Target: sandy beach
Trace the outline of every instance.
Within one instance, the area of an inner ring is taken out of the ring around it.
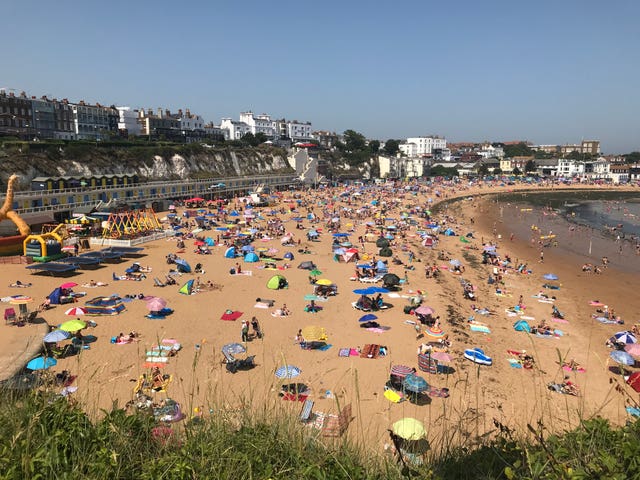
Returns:
[[[78,284],[74,291],[87,293],[73,305],[58,305],[40,315],[52,326],[74,318],[63,312],[96,296],[159,296],[175,311],[163,320],[149,319],[145,300],[127,299],[125,312],[114,316],[83,317],[98,324],[82,332],[98,339],[77,355],[59,360],[53,371],[69,370],[76,377],[74,395],[94,416],[115,404],[121,407],[134,398],[133,390],[140,375],[148,372],[145,353],[164,339],[179,341],[182,348],[161,370],[172,377],[166,392],[155,393],[154,401],[169,397],[181,403],[186,415],[219,415],[247,406],[298,416],[302,402],[282,400],[278,394],[282,383],[300,382],[310,386],[315,412],[337,413],[344,405],[352,404],[353,418],[346,435],[377,451],[387,441],[386,430],[394,421],[407,416],[425,421],[433,445],[448,443],[468,444],[496,429],[496,422],[525,434],[527,423],[535,424],[540,418],[551,431],[575,426],[579,419],[599,415],[621,424],[627,419],[626,406],[638,397],[609,367],[613,366],[605,341],[616,331],[628,329],[639,320],[640,305],[634,292],[637,275],[609,268],[599,275],[582,272],[583,259],[558,247],[544,248],[544,260],[540,263],[540,249],[521,233],[509,240],[517,220],[524,225],[530,220],[508,204],[498,209],[490,198],[475,197],[450,204],[431,219],[454,229],[455,236],[438,235],[435,248],[424,247],[416,230],[423,230],[426,221],[415,207],[427,208],[442,200],[521,187],[463,187],[455,186],[424,187],[415,195],[407,191],[366,191],[360,196],[334,197],[345,190],[304,192],[300,206],[288,191],[275,206],[262,209],[265,220],[251,226],[265,226],[268,220],[281,219],[285,230],[293,235],[293,246],[283,247],[280,235],[253,241],[254,248],[277,249],[276,258],[293,252],[294,260],[277,260],[278,270],[264,268],[264,262],[250,263],[224,257],[227,245],[211,246],[212,255],[197,255],[193,239],[185,239],[186,247],[179,255],[192,266],[201,263],[205,273],[176,276],[177,286],[154,287],[153,277],[163,279],[175,265],[166,264],[166,254],[178,252],[174,238],[145,244],[143,254],[65,278],[28,274],[23,265],[5,265],[3,296],[28,294],[37,306],[55,287],[69,280]],[[351,306],[360,296],[351,291],[369,285],[350,279],[355,276],[355,264],[335,261],[327,222],[339,215],[341,228],[363,257],[380,259],[375,242],[357,243],[380,209],[371,207],[372,200],[386,206],[385,216],[399,220],[404,211],[418,222],[396,237],[391,250],[409,269],[388,260],[389,271],[402,278],[401,290],[382,298],[392,307],[375,313],[382,328],[374,332],[360,327],[358,320],[364,313]],[[422,343],[437,338],[416,337],[415,316],[403,313],[403,308],[417,291],[423,292],[424,301],[440,318],[440,327],[451,339],[449,374],[418,372],[432,387],[449,389],[449,398],[432,396],[426,405],[390,402],[383,394],[392,364],[417,368],[417,350]],[[247,354],[255,356],[256,368],[231,374],[223,365],[222,345],[241,341],[241,322],[256,317],[265,336],[246,342]],[[527,263],[528,276],[509,268],[503,276],[507,296],[497,296],[487,279],[494,267],[482,264],[483,243],[494,242],[501,259],[510,254],[513,264]],[[305,295],[313,293],[308,271],[296,267],[303,261],[313,261],[324,277],[337,285],[338,295],[316,303],[323,309],[315,313],[305,312]],[[509,317],[505,310],[517,305],[521,294],[531,326],[544,320],[563,335],[545,339],[513,330],[513,323],[522,316]],[[325,328],[329,349],[305,351],[294,341],[298,330],[310,325]],[[559,276],[560,290],[546,290],[567,322],[555,323],[551,321],[551,304],[538,302],[546,272]],[[596,309],[588,304],[595,298],[613,307],[625,325],[604,325],[591,318]],[[367,344],[385,345],[388,354],[374,359],[339,355],[341,348],[361,349]],[[464,349],[480,347],[493,359],[493,366],[479,366],[463,358]],[[511,367],[509,350],[524,350],[535,358],[534,369]],[[581,389],[578,397],[549,391],[547,383],[563,381],[565,375]],[[114,280],[136,261],[150,270],[143,281]],[[179,293],[179,288],[190,278],[204,286],[209,280],[222,288],[189,295]],[[286,364],[298,366],[302,373],[293,380],[277,380],[273,371]],[[112,337],[132,331],[140,333],[139,341],[121,345],[110,343]],[[288,289],[268,290],[267,283],[276,273],[287,277]],[[451,262],[437,259],[441,252],[465,265],[463,276],[450,273]],[[302,220],[303,229],[296,229],[295,216],[306,217],[309,207],[321,218],[318,223]],[[475,301],[463,299],[461,277],[475,286]],[[586,371],[563,371],[560,362],[574,358]],[[425,278],[425,266],[440,266],[438,279]],[[235,321],[220,320],[227,309],[244,313]],[[307,241],[306,232],[312,227],[322,230],[318,241]],[[257,298],[274,300],[274,307],[256,308]],[[271,316],[285,303],[292,314],[288,316]],[[470,317],[491,332],[471,331]],[[33,283],[26,289],[8,288],[16,280]],[[217,239],[221,231],[206,230],[197,235]],[[471,306],[492,310],[496,315],[480,315]],[[243,275],[229,274],[240,263]],[[266,215],[271,208],[283,209],[276,215]],[[90,288],[91,281],[108,285]]]

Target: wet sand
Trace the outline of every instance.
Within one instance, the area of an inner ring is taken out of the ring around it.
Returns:
[[[276,368],[286,363],[300,367],[303,373],[294,380],[310,385],[316,411],[333,412],[351,402],[355,417],[347,433],[355,440],[376,450],[384,443],[389,424],[408,415],[425,421],[434,447],[446,443],[469,444],[476,437],[495,430],[494,419],[524,434],[527,424],[542,418],[548,428],[557,429],[575,425],[580,416],[602,415],[618,423],[625,422],[625,397],[613,391],[604,341],[621,327],[594,322],[588,301],[597,297],[615,308],[630,327],[640,311],[633,289],[635,277],[609,270],[599,277],[582,274],[579,262],[559,250],[545,249],[544,266],[537,263],[539,251],[523,239],[508,240],[510,231],[489,202],[480,200],[459,202],[446,209],[455,213],[457,234],[473,231],[476,239],[465,245],[457,236],[441,236],[435,250],[420,246],[414,227],[408,234],[407,247],[415,252],[414,270],[406,270],[408,281],[399,295],[409,295],[419,289],[426,293],[426,302],[442,319],[442,329],[452,337],[453,374],[422,374],[432,386],[450,388],[450,398],[433,397],[428,405],[418,406],[408,402],[393,404],[382,395],[391,365],[402,364],[417,368],[416,348],[424,339],[417,340],[413,326],[404,322],[413,318],[402,313],[407,299],[384,297],[393,307],[377,314],[380,325],[391,327],[381,334],[360,329],[357,319],[363,314],[350,306],[358,298],[351,290],[367,286],[348,279],[354,275],[354,264],[333,261],[330,233],[323,233],[319,242],[308,242],[291,219],[284,224],[302,243],[291,248],[281,247],[279,238],[254,243],[256,247],[278,248],[278,257],[291,250],[295,256],[290,269],[274,271],[223,256],[226,247],[212,247],[213,255],[196,255],[192,239],[181,256],[193,266],[201,261],[205,271],[199,279],[223,285],[222,291],[201,292],[190,296],[177,293],[181,283],[198,276],[185,274],[178,279],[178,286],[153,287],[153,276],[164,278],[170,267],[165,260],[166,253],[176,252],[174,239],[146,244],[143,257],[105,265],[95,271],[85,270],[69,279],[27,274],[23,266],[6,265],[6,285],[17,279],[34,283],[28,289],[3,289],[3,295],[30,294],[38,304],[56,286],[70,279],[81,285],[93,280],[110,284],[106,287],[73,289],[88,292],[76,306],[97,295],[158,295],[176,312],[162,321],[146,319],[145,301],[132,300],[121,315],[110,317],[89,317],[99,325],[84,332],[99,339],[79,355],[58,361],[56,371],[67,369],[77,376],[75,397],[94,415],[115,403],[121,406],[133,398],[134,383],[144,371],[145,351],[164,337],[178,340],[184,348],[162,370],[174,376],[167,393],[156,394],[158,401],[168,395],[181,403],[188,416],[197,409],[214,415],[248,406],[260,411],[299,413],[302,403],[282,401],[277,395],[282,382],[273,376]],[[542,339],[514,331],[505,311],[523,295],[528,316],[550,321],[550,306],[530,297],[540,290],[542,274],[552,271],[560,277],[562,289],[551,292],[570,323],[554,325],[565,333],[561,338]],[[534,274],[504,276],[513,297],[499,298],[486,280],[490,268],[480,264],[481,240],[493,237],[493,222],[500,236],[498,252],[526,261]],[[256,356],[257,368],[232,374],[226,372],[220,348],[228,342],[240,342],[241,321],[223,321],[219,319],[226,309],[244,311],[243,319],[259,318],[265,337],[248,342],[248,353]],[[477,305],[497,311],[497,316],[475,317],[488,325],[492,334],[471,332],[465,320],[473,313],[470,302],[462,298],[461,278],[443,270],[438,280],[424,278],[424,265],[448,265],[435,257],[443,249],[466,264],[465,279],[477,285]],[[304,295],[312,292],[307,271],[294,268],[305,259],[315,262],[323,275],[337,284],[339,295],[319,304],[324,310],[314,314],[304,312]],[[556,362],[560,358],[574,358],[586,368],[586,373],[569,373],[584,394],[577,397],[548,392],[547,382],[562,380],[565,373]],[[331,347],[327,351],[303,350],[293,342],[298,329],[311,325],[325,327]],[[388,356],[375,359],[337,356],[341,347],[357,348],[372,343],[388,346]],[[532,370],[510,368],[507,349],[524,349],[534,354],[538,368]],[[144,281],[113,281],[112,273],[121,274],[135,260],[153,270]],[[493,357],[493,367],[480,367],[462,358],[463,349],[479,346]],[[276,308],[286,303],[293,315],[273,318],[271,309],[254,308],[257,297],[275,300]],[[111,337],[133,330],[142,334],[140,342],[124,345],[110,344]],[[52,326],[71,319],[63,314],[68,305],[60,305],[42,315]],[[268,290],[265,283],[276,273],[283,274],[291,286],[285,290]],[[354,223],[353,243],[364,231],[365,219],[343,219],[343,224]],[[402,204],[424,203],[434,192],[426,192],[418,198],[403,193]],[[238,262],[253,275],[229,275],[229,270]],[[366,243],[363,250],[371,255],[379,253],[374,243]],[[405,270],[389,263],[390,271],[404,278]],[[372,198],[352,198],[352,209]],[[475,190],[460,190],[446,194],[468,196]],[[297,252],[306,245],[313,253],[307,256]],[[405,264],[409,255],[396,249]],[[280,218],[289,219],[297,214],[288,212]],[[399,209],[387,215],[398,219]]]

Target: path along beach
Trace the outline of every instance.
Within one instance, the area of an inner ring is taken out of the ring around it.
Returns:
[[[53,372],[68,370],[75,377],[73,395],[92,415],[134,399],[134,389],[141,375],[150,372],[147,353],[167,339],[182,346],[160,369],[171,378],[164,392],[153,393],[153,402],[169,397],[179,402],[186,415],[219,415],[245,407],[298,417],[302,402],[284,400],[279,394],[283,383],[298,382],[308,386],[314,412],[335,413],[345,405],[352,405],[352,420],[345,434],[377,451],[388,439],[386,431],[398,418],[413,417],[425,422],[430,442],[469,445],[477,438],[496,429],[496,422],[521,432],[541,419],[551,431],[574,427],[581,418],[600,415],[618,424],[629,418],[625,408],[638,400],[638,394],[625,384],[604,342],[618,331],[630,329],[640,318],[640,304],[635,292],[636,275],[609,267],[597,275],[582,271],[583,259],[560,248],[532,243],[515,224],[532,221],[512,204],[496,204],[494,197],[483,195],[532,186],[475,186],[439,184],[407,190],[400,188],[333,189],[282,193],[275,205],[254,210],[250,225],[241,225],[239,230],[260,229],[251,245],[280,259],[289,251],[295,258],[275,261],[276,269],[265,268],[267,262],[245,263],[243,257],[225,259],[224,230],[211,229],[195,234],[219,242],[208,255],[197,254],[196,238],[184,238],[185,249],[179,249],[174,238],[145,244],[143,255],[65,278],[28,274],[22,265],[4,265],[3,297],[24,293],[40,304],[53,289],[68,280],[79,284],[72,290],[87,293],[72,305],[58,305],[39,314],[51,327],[72,319],[64,311],[95,297],[117,295],[125,300],[126,309],[118,315],[81,318],[98,324],[80,333],[98,338],[79,354],[58,360]],[[358,320],[366,313],[351,307],[361,296],[351,291],[372,285],[356,280],[356,264],[370,263],[372,259],[386,261],[390,272],[399,276],[401,290],[381,296],[390,308],[374,312],[379,328],[362,329]],[[431,395],[420,405],[407,401],[394,403],[385,396],[385,386],[394,364],[415,368],[436,392],[448,392],[448,397]],[[223,363],[222,345],[242,341],[242,321],[257,318],[264,336],[245,342],[248,355],[255,355],[256,368],[231,374]],[[422,344],[439,341],[444,333],[451,344],[447,352],[452,358],[435,374],[419,370],[417,351]],[[317,276],[336,284],[338,294],[314,302],[319,312],[304,311],[314,290],[308,270],[296,268],[303,261],[312,261],[322,273]],[[416,315],[404,314],[404,308],[419,291],[439,323],[428,330],[424,325],[416,339]],[[175,254],[193,266],[201,262],[204,273],[175,275],[177,285],[154,286],[154,276],[162,280],[177,265],[166,263],[167,254]],[[347,263],[334,260],[332,226],[359,250],[360,261]],[[36,326],[5,326],[0,342],[3,352],[24,349],[19,337],[32,335]],[[327,337],[323,349],[304,349],[295,341],[298,330],[311,326],[323,327]],[[484,250],[491,242],[501,261],[510,256],[509,268],[499,270],[503,284],[488,284],[496,266],[482,264]],[[591,318],[597,308],[588,304],[595,299],[611,307],[625,324],[603,324]],[[174,312],[161,320],[148,318],[147,301],[137,297],[162,297]],[[543,321],[559,334],[539,337],[514,330],[513,323],[524,318],[533,328]],[[375,222],[398,227],[381,231],[392,235],[392,257],[380,257],[375,241],[381,234]],[[434,223],[454,231],[456,235],[435,234],[437,245],[427,248],[418,232]],[[134,261],[151,270],[141,281],[117,280]],[[479,365],[464,358],[465,349],[481,348],[492,360],[492,366]],[[354,353],[372,344],[385,347],[386,355],[369,358],[356,355],[340,356],[340,351]],[[578,397],[549,390],[548,383],[562,384],[568,381],[579,386]],[[284,365],[295,365],[302,372],[294,379],[277,379],[273,372]],[[286,277],[288,289],[267,289],[267,282],[276,274]],[[140,335],[136,342],[113,344],[111,338],[133,331]],[[428,221],[421,214],[442,200],[461,199],[438,209]],[[178,292],[188,279],[204,288],[191,296]],[[557,275],[559,290],[542,289],[545,273]],[[522,358],[514,352],[524,351],[534,359],[534,368],[522,368]],[[473,286],[474,300],[464,299],[461,279]],[[227,310],[243,313],[236,321],[220,320]],[[563,314],[565,322],[553,322],[551,313],[554,304]],[[426,266],[437,266],[438,278],[425,278]],[[223,217],[235,209],[244,218],[244,210],[232,200]],[[283,231],[267,233],[266,226],[281,221]],[[540,292],[557,298],[552,304],[533,296]],[[321,232],[317,241],[308,241],[307,232],[312,228]],[[581,371],[561,368],[572,359],[581,366]],[[25,289],[9,288],[17,280],[33,284]],[[461,275],[451,273],[456,259],[465,269]],[[285,304],[291,315],[271,315]],[[292,234],[291,246],[281,245],[286,232]],[[358,242],[369,230],[374,241]],[[208,281],[221,287],[208,291],[204,287]],[[257,299],[275,301],[264,309]],[[521,297],[524,307],[511,316]],[[229,274],[239,264],[243,274]],[[317,223],[306,219],[310,212],[318,218]],[[506,294],[496,296],[496,286]],[[178,219],[185,209],[177,207]]]

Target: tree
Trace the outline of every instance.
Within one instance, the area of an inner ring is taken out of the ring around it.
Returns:
[[[636,151],[623,155],[624,158],[626,163],[636,163],[640,162],[640,152]]]
[[[379,153],[380,147],[380,141],[378,140],[371,140],[369,143],[369,149],[372,155],[376,155]]]
[[[538,169],[534,160],[529,160],[525,165],[525,172],[534,172]]]
[[[512,174],[515,175],[521,175],[522,173],[518,167],[517,166],[512,170]]]
[[[383,148],[383,150],[386,155],[391,156],[395,156],[399,151],[399,140],[390,139],[385,142],[384,150]]]
[[[445,167],[441,165],[437,165],[432,167],[430,171],[430,176],[434,176],[451,177],[460,175],[459,174],[456,168],[450,167]]]
[[[498,175],[503,173],[502,169],[499,167],[495,167],[492,172],[493,174]]]
[[[505,157],[509,158],[517,156],[528,156],[532,155],[532,150],[523,142],[513,145],[505,145],[504,148]]]
[[[483,175],[488,175],[489,171],[487,165],[483,163],[483,164],[480,165],[477,170],[478,175],[485,176]]]
[[[266,142],[268,139],[268,138],[265,133],[261,132],[259,132],[255,134],[255,139],[258,145],[259,144]]]
[[[354,152],[361,151],[366,149],[366,140],[365,136],[353,130],[347,130],[343,133],[344,139],[345,150],[348,152]]]

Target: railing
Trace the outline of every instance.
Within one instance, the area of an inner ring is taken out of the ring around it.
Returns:
[[[14,193],[14,202],[22,202],[26,200],[53,199],[62,195],[68,196],[77,195],[99,195],[106,194],[107,198],[94,200],[52,204],[26,208],[15,208],[16,212],[23,214],[64,211],[79,207],[95,205],[101,201],[106,202],[113,199],[129,202],[143,202],[185,197],[196,194],[213,195],[232,193],[254,187],[261,184],[267,186],[282,186],[297,182],[297,176],[292,174],[283,175],[262,175],[243,177],[214,178],[170,181],[164,182],[160,181],[125,185],[117,185],[94,187],[82,187],[58,190],[19,191]],[[225,186],[213,189],[208,188],[213,184],[225,183]],[[146,193],[152,189],[159,190],[154,193]],[[108,194],[118,192],[117,197]],[[179,186],[188,188],[182,188],[170,191]],[[129,191],[132,195],[126,195]],[[160,191],[165,188],[165,192]]]

